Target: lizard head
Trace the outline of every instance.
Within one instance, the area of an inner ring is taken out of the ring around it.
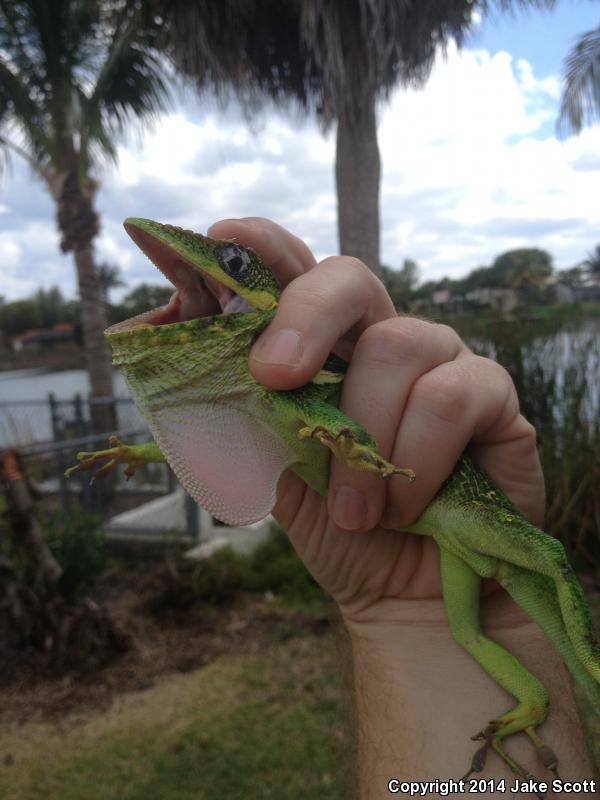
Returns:
[[[131,329],[138,326],[161,325],[216,315],[255,310],[270,310],[276,308],[280,290],[271,272],[253,251],[228,240],[215,240],[182,228],[141,218],[127,218],[124,223],[125,230],[145,254],[175,287],[175,292],[167,305],[115,326],[111,330]]]

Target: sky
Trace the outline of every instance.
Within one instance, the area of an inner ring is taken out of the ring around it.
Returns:
[[[578,264],[600,241],[600,125],[585,128],[579,136],[560,141],[556,134],[562,60],[578,35],[600,24],[600,0],[558,0],[554,12],[531,10],[509,15],[496,12],[477,24],[460,51],[452,43],[437,60],[426,86],[420,90],[397,89],[380,109],[379,136],[383,173],[381,191],[381,254],[383,263],[397,268],[406,257],[418,262],[422,281],[461,276],[479,266],[490,264],[498,254],[517,247],[541,247],[552,253],[557,270]],[[129,288],[140,282],[161,283],[162,278],[124,233],[121,223],[126,216],[147,217],[201,231],[220,218],[256,215],[272,218],[306,240],[319,259],[337,252],[336,203],[333,170],[335,141],[331,132],[324,135],[313,119],[269,105],[249,123],[234,104],[221,109],[209,98],[197,99],[188,91],[177,99],[172,109],[144,131],[138,130],[119,146],[119,166],[103,168],[97,203],[103,226],[96,245],[98,259],[119,267]],[[31,177],[27,167],[14,158],[11,170],[0,181],[0,294],[7,300],[25,297],[40,287],[58,285],[66,296],[76,296],[73,256],[60,254],[53,205],[42,185]],[[115,299],[128,290],[115,291]]]

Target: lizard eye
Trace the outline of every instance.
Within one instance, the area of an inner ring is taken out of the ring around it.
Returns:
[[[225,272],[238,282],[243,283],[247,270],[251,263],[251,256],[248,251],[234,244],[229,244],[219,249],[217,256],[220,265]]]

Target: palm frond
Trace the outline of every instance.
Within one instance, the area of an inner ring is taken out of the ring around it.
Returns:
[[[355,117],[371,105],[372,97],[385,97],[396,84],[421,85],[428,76],[437,51],[450,37],[460,42],[471,27],[473,8],[480,8],[484,13],[494,4],[502,10],[524,6],[552,7],[556,0],[454,0],[442,3],[438,0],[299,0],[284,2],[280,0],[232,0],[218,3],[183,0],[161,0],[159,8],[167,23],[165,30],[169,51],[176,66],[202,89],[209,87],[225,94],[232,89],[252,109],[258,95],[265,94],[278,100],[291,99],[316,112],[326,126],[343,114]]]
[[[8,0],[0,0],[0,51],[11,52],[11,59],[20,72],[26,72],[32,68],[33,64],[30,54],[31,48],[29,38],[27,34],[28,28],[26,14],[20,6]]]
[[[580,132],[584,124],[592,124],[600,119],[600,26],[582,35],[567,57],[564,69],[564,85],[558,121],[558,130],[561,136]]]
[[[19,127],[28,146],[30,156],[35,160],[43,160],[48,150],[48,141],[45,131],[46,126],[43,112],[31,96],[30,88],[24,80],[12,70],[4,60],[0,58],[0,124],[5,124],[8,120],[17,121]]]
[[[80,127],[81,138],[80,145],[83,164],[92,157],[89,147],[94,144],[106,157],[115,158],[115,140],[133,119],[141,119],[158,114],[168,106],[169,94],[165,80],[164,62],[151,45],[152,27],[148,22],[144,28],[144,44],[139,41],[140,28],[144,21],[143,13],[134,6],[125,5],[120,19],[113,19],[113,31],[102,62],[98,66],[91,94],[80,93],[81,116]]]

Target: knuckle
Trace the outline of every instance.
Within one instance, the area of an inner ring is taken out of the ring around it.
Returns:
[[[511,376],[506,368],[497,362],[483,356],[473,355],[471,359],[474,374],[479,376],[477,380],[485,382],[501,401],[500,408],[500,416],[514,418],[519,412],[519,399]]]
[[[441,323],[435,323],[431,325],[431,327],[435,333],[439,340],[443,340],[448,344],[452,344],[457,351],[460,348],[466,348],[466,346],[454,328],[448,325]]]
[[[474,354],[471,358],[476,368],[487,371],[491,379],[495,379],[498,385],[509,390],[514,391],[514,385],[510,374],[506,368],[496,361],[486,357]]]
[[[327,257],[320,262],[319,266],[329,268],[348,270],[352,270],[358,273],[363,273],[367,276],[370,275],[374,277],[373,274],[365,264],[359,259],[352,256],[340,255],[338,256],[331,256]]]
[[[365,296],[374,296],[372,294],[385,295],[385,290],[382,283],[366,265],[356,257],[342,255],[327,257],[318,264],[317,268],[326,274],[329,273],[333,281],[337,282],[342,275],[351,281],[358,287],[360,292]]]
[[[537,431],[533,424],[520,414],[519,416],[520,437],[528,450],[535,451],[537,448]]]
[[[412,392],[412,400],[424,411],[443,422],[453,425],[458,424],[464,417],[468,407],[469,386],[462,375],[452,372],[442,372],[435,370],[422,376],[415,385]]]
[[[413,359],[423,352],[423,344],[430,324],[413,318],[391,318],[373,324],[363,332],[357,344],[357,348],[362,354],[373,360],[395,365],[401,362]]]
[[[327,313],[330,311],[335,300],[334,292],[329,288],[321,284],[316,286],[311,272],[299,276],[290,284],[286,288],[282,294],[281,300],[279,305],[281,309],[287,307],[295,309],[309,309],[319,315]]]

